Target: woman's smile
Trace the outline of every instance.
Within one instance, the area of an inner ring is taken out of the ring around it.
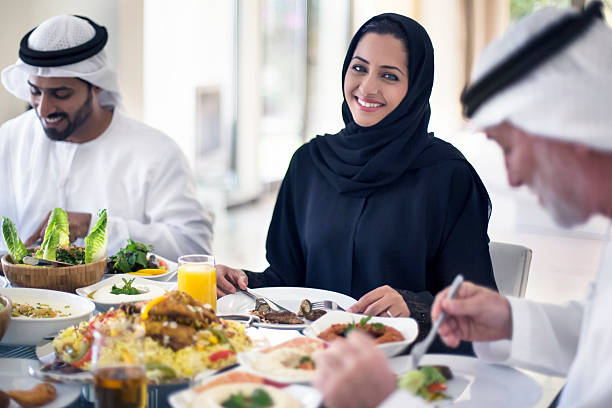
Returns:
[[[359,96],[355,96],[355,98],[361,110],[365,112],[374,112],[378,110],[380,108],[384,106],[384,104],[372,99],[357,97]]]

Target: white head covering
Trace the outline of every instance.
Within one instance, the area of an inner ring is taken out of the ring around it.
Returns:
[[[603,21],[596,19],[581,35],[565,48],[525,76],[486,100],[476,111],[472,118],[472,125],[479,130],[507,121],[532,134],[563,141],[583,144],[598,150],[612,151],[612,39],[612,31]],[[492,69],[531,39],[567,15],[578,13],[575,9],[564,9],[546,8],[524,18],[512,25],[501,38],[491,43],[482,53],[472,73],[472,83],[476,82]]]
[[[121,98],[117,76],[109,62],[106,54],[104,50],[82,61],[72,64],[54,67],[39,67],[30,65],[19,59],[16,63],[5,68],[1,74],[1,81],[5,88],[17,97],[27,102],[31,101],[27,81],[30,75],[45,77],[78,77],[102,89],[99,95],[99,101],[102,106],[110,106],[121,107]],[[62,15],[50,18],[37,27],[30,35],[28,41],[29,48],[39,51],[55,51],[74,47],[85,43],[93,38],[96,30],[85,20],[71,15]]]

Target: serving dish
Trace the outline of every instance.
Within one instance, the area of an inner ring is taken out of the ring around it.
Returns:
[[[31,288],[47,289],[63,291],[73,293],[77,288],[90,285],[101,280],[104,274],[106,268],[107,260],[106,256],[100,260],[90,263],[65,267],[38,267],[13,263],[9,253],[1,258],[4,274],[12,286]]]
[[[89,286],[75,289],[77,294],[94,302],[97,310],[103,312],[109,310],[111,307],[118,308],[121,303],[127,303],[151,300],[160,296],[167,292],[176,289],[176,282],[160,282],[128,274],[119,274],[117,275],[112,275],[108,278]],[[133,280],[132,286],[138,288],[147,289],[146,293],[138,295],[112,295],[108,293],[115,284],[119,287],[123,287],[125,283],[123,279],[129,281]]]
[[[10,299],[4,296],[0,296],[0,340],[2,339],[10,322],[11,316],[12,307],[12,303]]]
[[[404,341],[399,341],[380,344],[378,346],[388,358],[400,353],[410,344],[415,340],[418,334],[418,326],[415,320],[411,318],[372,317],[371,317],[367,323],[380,323],[394,328],[400,332],[404,337]],[[318,338],[319,334],[330,327],[334,324],[353,323],[359,323],[361,320],[370,317],[363,315],[340,311],[329,311],[329,312],[308,326],[303,332],[307,337]]]
[[[45,304],[54,309],[63,311],[68,316],[48,318],[11,317],[9,325],[4,337],[0,340],[0,344],[13,345],[22,345],[34,346],[40,343],[46,336],[55,335],[58,331],[90,319],[96,306],[93,302],[78,295],[43,289],[29,288],[0,288],[0,295],[8,297],[13,303],[13,308],[18,303],[34,306],[38,303]]]
[[[542,394],[541,386],[531,377],[511,367],[486,363],[476,358],[472,357],[444,354],[425,354],[420,362],[420,365],[441,365],[449,367],[454,377],[447,382],[448,389],[445,393],[450,397],[446,400],[435,401],[435,404],[423,404],[436,406],[441,408],[457,406],[479,408],[527,408],[536,406],[540,401]],[[412,368],[411,356],[406,355],[390,359],[391,370],[400,376]]]
[[[308,337],[297,337],[274,346],[251,350],[237,354],[237,359],[242,369],[256,374],[271,380],[283,383],[309,383],[313,381],[316,375],[316,368],[314,362],[314,354],[319,351],[323,350],[326,343],[320,340]],[[306,366],[299,366],[302,362]]]
[[[210,392],[212,390],[218,390],[218,387],[225,387],[235,385],[237,388],[229,390],[229,393],[234,393],[242,391],[245,384],[270,386],[277,388],[284,393],[288,394],[299,403],[302,408],[316,408],[320,406],[321,402],[321,395],[317,390],[311,387],[302,385],[294,384],[288,386],[274,383],[269,381],[262,377],[237,368],[222,374],[208,378],[203,382],[193,387],[170,395],[168,400],[171,406],[175,408],[187,408],[199,406],[204,406],[198,404],[206,402],[197,399],[202,398],[202,394]],[[218,383],[219,385],[213,387],[213,383]]]

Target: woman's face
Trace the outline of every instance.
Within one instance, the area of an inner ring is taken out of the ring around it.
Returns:
[[[344,95],[354,120],[359,126],[366,127],[372,126],[378,123],[398,106],[408,91],[408,55],[401,41],[390,34],[384,34],[368,33],[361,38],[355,50],[344,80]]]

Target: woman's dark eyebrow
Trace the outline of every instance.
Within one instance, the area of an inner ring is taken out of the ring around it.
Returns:
[[[65,86],[63,86],[55,88],[42,88],[32,83],[28,80],[27,83],[32,87],[38,90],[43,90],[47,92],[54,92],[66,90],[70,91],[73,89]]]
[[[394,66],[387,65],[383,65],[379,68],[387,69],[396,70],[405,76],[405,74],[398,68]],[[357,59],[367,64],[370,64],[368,63],[370,62],[363,58],[358,56],[354,56],[353,59]]]

